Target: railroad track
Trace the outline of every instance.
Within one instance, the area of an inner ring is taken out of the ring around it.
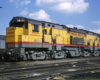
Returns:
[[[83,61],[81,62],[86,61],[84,62],[89,61],[93,61],[91,60],[95,61],[93,60],[99,60],[100,58],[100,57],[90,57],[86,58],[81,58],[83,59],[79,58],[66,59],[62,59],[58,60],[60,59],[56,60],[52,60],[40,61],[26,61],[24,65],[17,65],[18,62],[0,62],[0,65],[4,65],[2,66],[0,66],[0,71],[8,70],[9,68],[9,70],[12,69],[10,70],[15,69],[26,67],[27,68],[35,66],[37,67],[38,66],[46,66],[44,65],[48,66],[46,65],[60,64],[67,63],[67,64],[75,62],[79,62]],[[28,64],[27,65],[27,63],[28,63]],[[35,64],[35,65],[34,66],[34,64]],[[7,65],[7,66],[6,67],[6,65]]]
[[[38,75],[34,76],[29,77],[31,76],[25,77],[13,78],[10,80],[46,80],[48,79],[46,78],[50,78],[48,80],[50,79],[52,79],[58,76],[60,76],[64,77],[69,75],[72,76],[85,73],[89,73],[96,72],[94,73],[99,72],[100,72],[100,68],[94,68],[92,69],[86,69],[73,71],[68,71],[56,72],[45,74],[40,74],[42,75],[36,74]]]
[[[47,66],[45,67],[49,66],[47,67],[51,66],[49,67],[53,66],[58,65],[73,65],[71,64],[79,65],[85,63],[89,62],[88,63],[88,64],[93,61],[94,63],[95,61],[98,65],[100,60],[99,59],[95,59],[93,60],[87,60],[89,61],[85,60],[79,61],[75,62],[77,61],[72,62],[68,62],[64,63],[66,62],[62,63],[58,63],[54,64],[56,63],[50,64],[43,64],[37,65],[23,66],[18,66],[8,67],[0,68],[0,72],[2,72],[12,70],[17,70],[28,69],[26,68],[30,69],[40,67],[41,68]]]
[[[100,59],[94,59],[96,60],[81,61],[71,63],[67,63],[57,64],[41,66],[26,68],[22,68],[18,69],[18,68],[14,70],[15,69],[11,70],[0,71],[0,79],[19,80],[32,80],[30,79],[34,80],[37,80],[46,79],[51,76],[53,75],[57,75],[55,76],[60,75],[64,76],[69,75],[73,75],[81,73],[91,72],[92,70],[92,72],[95,71],[100,71],[100,62],[99,64]]]

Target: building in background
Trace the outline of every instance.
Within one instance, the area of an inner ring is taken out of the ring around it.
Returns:
[[[0,49],[5,49],[5,35],[0,35]]]
[[[6,50],[5,46],[6,48],[5,41],[5,35],[0,35],[0,60],[2,60],[5,54],[5,50],[6,52],[5,48]]]

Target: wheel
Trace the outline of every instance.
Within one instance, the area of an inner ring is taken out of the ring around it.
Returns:
[[[36,53],[35,51],[32,55],[31,53],[31,60],[36,61],[37,60],[36,57]]]
[[[49,58],[48,54],[45,54],[45,60],[48,60]]]
[[[83,57],[87,57],[90,56],[90,53],[86,51],[83,52]]]
[[[93,55],[93,56],[97,57],[95,56],[99,56],[99,51],[95,51]]]
[[[64,58],[67,58],[67,53],[65,53]]]

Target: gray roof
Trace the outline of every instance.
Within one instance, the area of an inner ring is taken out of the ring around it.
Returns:
[[[5,35],[0,35],[0,40],[5,40]]]
[[[27,22],[40,24],[45,23],[46,23],[54,25],[56,25],[55,28],[60,29],[65,29],[65,30],[77,32],[86,34],[95,35],[99,37],[100,37],[100,34],[98,33],[92,32],[87,30],[81,29],[77,29],[76,27],[72,28],[68,27],[65,25],[61,25],[50,22],[42,21],[31,19],[23,17],[22,17],[16,16],[18,17],[12,17],[14,18],[10,21],[20,19],[24,19],[26,23]],[[50,27],[50,26],[49,25],[49,27]]]

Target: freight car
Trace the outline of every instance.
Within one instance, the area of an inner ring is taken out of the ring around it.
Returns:
[[[99,56],[100,52],[100,34],[85,30],[81,29],[77,29],[76,27],[72,28],[70,28],[64,25],[55,24],[50,22],[40,21],[23,17],[13,17],[13,19],[11,20],[8,28],[6,28],[6,47],[7,49],[6,54],[10,56],[7,57],[7,59],[18,60],[26,60],[30,59],[34,60],[43,59],[52,59],[65,58],[68,56],[75,57],[84,56],[82,57],[93,56]]]

